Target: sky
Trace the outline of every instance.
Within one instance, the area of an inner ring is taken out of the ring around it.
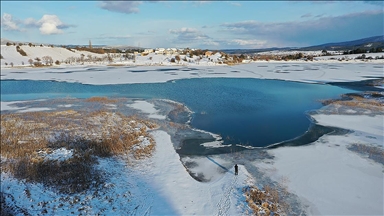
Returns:
[[[1,38],[16,41],[61,45],[75,44],[87,45],[90,39],[93,45],[115,45],[138,46],[146,48],[188,48],[215,49],[250,49],[278,47],[302,47],[333,42],[349,41],[374,36],[384,35],[384,1],[378,1],[5,1],[1,0]]]

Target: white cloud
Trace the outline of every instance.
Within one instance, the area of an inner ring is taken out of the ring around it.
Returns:
[[[311,13],[307,13],[303,15],[302,14],[301,18],[307,18],[312,17],[312,14]]]
[[[26,18],[28,19],[24,20],[24,25],[26,25],[28,27],[39,27],[38,21],[33,18]]]
[[[196,45],[204,45],[215,46],[219,46],[219,42],[210,37],[209,36],[194,28],[190,28],[185,27],[178,29],[172,29],[168,32],[177,36],[171,40],[172,43],[178,44],[191,45],[189,46]]]
[[[213,46],[218,46],[221,44],[218,42],[210,39],[203,42],[204,45]]]
[[[197,7],[205,5],[211,3],[210,1],[191,1],[193,5]]]
[[[237,2],[231,2],[230,4],[237,7],[241,7],[243,5]]]
[[[10,31],[21,31],[21,30],[18,25],[18,21],[13,19],[12,15],[7,13],[4,13],[1,20],[1,26],[5,29],[3,30]]]
[[[268,40],[268,43],[286,44],[283,46],[300,46],[315,45],[319,43],[325,43],[349,40],[354,40],[366,37],[374,36],[383,34],[383,10],[375,10],[373,11],[366,11],[338,16],[317,16],[313,19],[301,21],[273,22],[263,22],[252,20],[230,23],[225,23],[221,25],[224,32],[230,32],[236,35],[240,34],[244,36],[256,37],[262,40]],[[311,14],[306,14],[302,16],[308,16]]]
[[[33,18],[28,18],[22,21],[13,18],[11,14],[4,13],[1,20],[1,26],[7,31],[26,31],[26,29],[19,27],[19,25],[30,28],[39,28],[41,34],[47,35],[56,34],[62,34],[64,29],[71,27],[74,27],[74,25],[69,25],[65,24],[60,20],[58,16],[54,15],[43,15],[43,16],[40,20],[36,20]]]
[[[183,28],[174,30],[169,30],[170,33],[175,34],[194,34],[200,32],[197,29],[184,27]]]
[[[37,22],[40,26],[39,31],[40,29],[41,34],[49,35],[54,34],[62,34],[63,32],[60,28],[65,25],[64,24],[56,15],[45,15]]]
[[[139,13],[140,10],[139,10],[138,6],[142,4],[142,1],[102,1],[99,6],[100,8],[115,12],[125,13],[128,14],[135,13]]]
[[[133,37],[130,35],[103,35],[105,34],[101,35],[102,36],[95,38],[98,39],[102,39],[113,40],[128,39]]]
[[[230,41],[229,40],[229,44],[234,44],[242,46],[249,46],[256,47],[254,46],[260,47],[266,44],[268,42],[264,40],[248,39],[250,40],[238,39],[234,39]]]
[[[53,23],[49,23],[50,22],[46,23],[43,23],[39,29],[42,35],[43,34],[47,35],[56,34],[62,34],[63,32],[62,30],[58,29],[56,25]]]

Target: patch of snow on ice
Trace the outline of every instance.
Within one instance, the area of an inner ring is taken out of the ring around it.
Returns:
[[[65,104],[63,105],[58,105],[58,107],[63,107],[68,108],[74,106],[73,104]]]
[[[46,111],[53,110],[50,108],[29,108],[25,109],[17,111],[17,112],[21,113],[28,112],[33,112]]]
[[[149,114],[148,116],[149,118],[158,119],[164,119],[167,117],[163,115],[159,115],[158,112],[159,110],[156,109],[153,104],[150,103],[146,101],[136,101],[132,104],[128,104],[127,106],[128,106],[141,111],[141,112]]]
[[[319,124],[353,130],[354,132],[343,136],[325,135],[315,142],[310,145],[295,147],[283,147],[271,150],[267,150],[276,158],[271,162],[255,162],[255,165],[266,172],[272,179],[278,181],[285,178],[289,191],[299,196],[302,201],[310,206],[310,215],[383,215],[383,197],[383,166],[348,150],[347,146],[354,143],[365,143],[383,146],[383,115],[372,116],[352,115],[327,115],[321,114],[313,116]]]

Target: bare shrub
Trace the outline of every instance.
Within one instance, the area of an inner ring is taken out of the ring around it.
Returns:
[[[43,55],[42,60],[45,64],[46,65],[52,65],[53,64],[53,60],[51,56],[44,56]]]
[[[275,189],[267,185],[261,190],[254,186],[248,187],[243,190],[245,194],[248,205],[252,210],[255,215],[285,215],[286,210],[288,207],[286,203],[280,200],[279,196],[279,192]]]
[[[36,67],[40,67],[45,66],[39,61],[35,62],[32,64]]]

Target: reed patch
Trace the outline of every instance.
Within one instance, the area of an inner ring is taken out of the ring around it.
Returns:
[[[34,112],[19,114],[1,114],[1,172],[11,172],[16,178],[41,183],[47,186],[51,186],[63,193],[76,193],[98,185],[103,182],[103,174],[94,168],[98,157],[107,157],[123,155],[129,160],[136,160],[150,156],[155,148],[155,141],[147,131],[158,126],[150,121],[139,119],[134,116],[126,116],[120,113],[99,110],[92,112],[83,112],[71,110],[52,112]]]
[[[262,190],[254,186],[244,188],[243,191],[245,195],[247,204],[252,210],[254,215],[261,216],[261,215],[266,216],[273,215],[277,216],[282,215],[287,215],[286,212],[288,212],[289,207],[287,203],[286,203],[280,199],[281,195],[280,195],[278,190],[266,184]]]

